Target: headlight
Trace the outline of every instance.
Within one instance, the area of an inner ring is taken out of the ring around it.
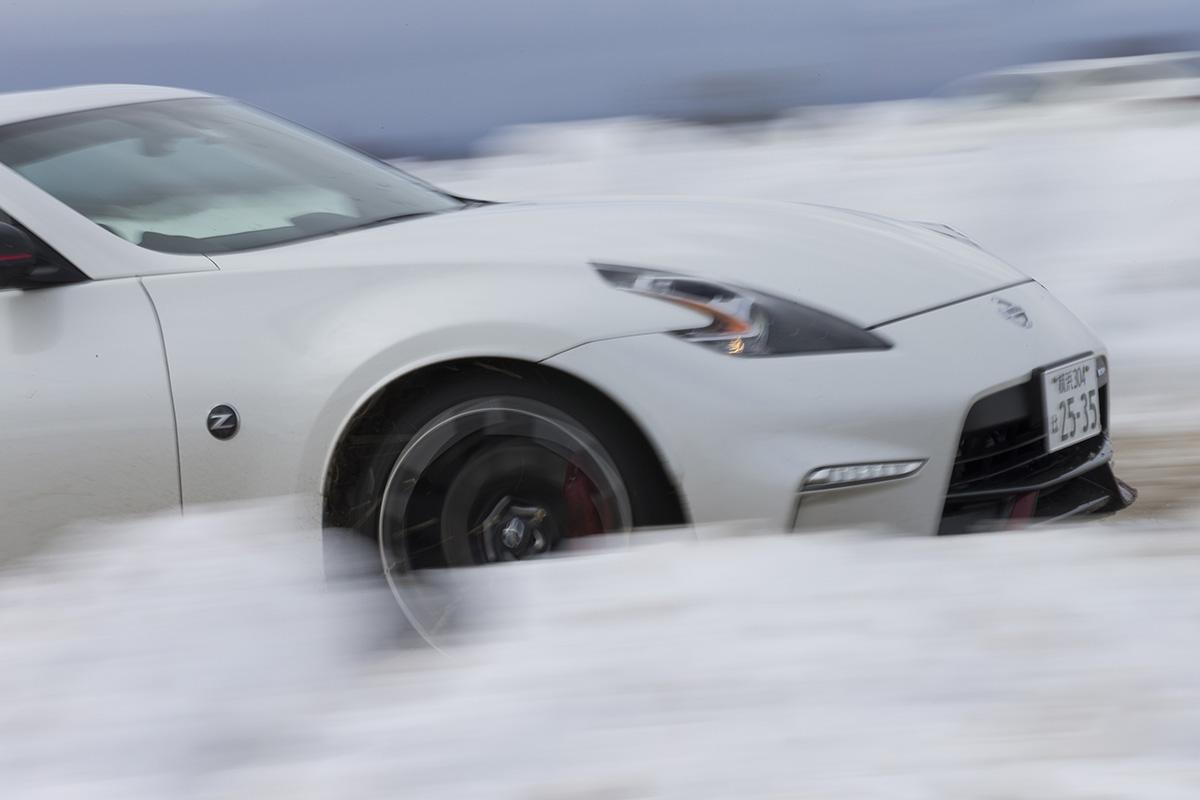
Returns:
[[[596,270],[603,279],[616,288],[674,303],[702,313],[711,319],[709,324],[698,328],[671,332],[681,338],[730,355],[749,357],[842,351],[887,349],[891,346],[886,340],[835,316],[776,296],[724,283],[664,272],[595,263]]]

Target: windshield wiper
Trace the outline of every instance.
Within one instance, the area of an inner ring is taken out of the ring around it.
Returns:
[[[340,230],[356,230],[376,227],[385,225],[400,221],[435,215],[443,212],[435,211],[426,211],[422,212],[408,212],[385,217],[360,223]]]

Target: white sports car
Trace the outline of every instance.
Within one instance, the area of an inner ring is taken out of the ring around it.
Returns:
[[[951,533],[1123,508],[1135,495],[1111,472],[1106,353],[1097,338],[1039,285],[948,228],[801,204],[638,198],[543,203],[489,203],[456,197],[318,135],[226,99],[161,87],[99,86],[0,96],[0,501],[10,540],[77,520],[275,495],[305,495],[325,528],[359,531],[378,542],[386,571],[531,558],[572,537],[645,526],[757,518],[783,530],[880,523],[913,532]]]

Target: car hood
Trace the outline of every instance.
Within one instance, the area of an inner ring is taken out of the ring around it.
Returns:
[[[592,262],[666,270],[743,285],[822,308],[866,327],[1027,280],[1020,272],[963,240],[913,224],[856,212],[811,205],[758,201],[657,199],[641,197],[487,205],[375,227],[259,251],[211,256],[220,268],[265,267],[296,268],[330,266],[488,264],[502,270],[506,265],[554,264],[558,268],[590,269]]]

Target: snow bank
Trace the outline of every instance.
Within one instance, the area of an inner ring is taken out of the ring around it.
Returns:
[[[885,538],[850,532],[805,536],[746,536],[664,544],[460,573],[487,626],[464,629],[444,653],[400,642],[377,592],[321,584],[311,541],[257,510],[80,532],[61,550],[0,579],[0,631],[5,703],[0,706],[0,781],[7,797],[161,798],[166,797],[672,798],[833,797],[874,798],[1193,798],[1200,789],[1200,673],[1193,664],[1200,647],[1200,535],[1194,523],[1165,526],[1098,524],[1067,530],[954,538]]]

